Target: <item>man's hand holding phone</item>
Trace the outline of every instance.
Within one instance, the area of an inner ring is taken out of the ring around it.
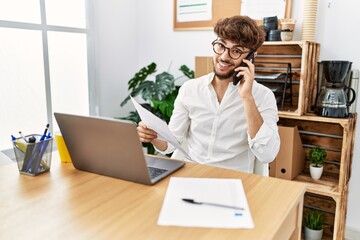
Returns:
[[[233,84],[236,85],[240,80],[240,85],[238,90],[239,94],[242,98],[246,98],[252,95],[251,90],[252,92],[252,87],[254,79],[255,72],[255,68],[253,62],[254,62],[255,52],[251,51],[246,58],[245,57],[239,67],[235,68],[235,70],[233,76]]]
[[[255,51],[250,51],[248,55],[239,66],[240,67],[235,68],[235,70],[233,76],[233,84],[235,85],[243,78],[243,74],[240,73],[240,71],[245,70],[247,69],[245,67],[249,67],[248,63],[249,63],[250,60],[252,64],[254,60]],[[239,68],[241,67],[244,67],[243,69]],[[242,75],[239,75],[240,74]]]

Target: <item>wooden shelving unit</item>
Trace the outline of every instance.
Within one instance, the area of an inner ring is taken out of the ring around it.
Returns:
[[[309,163],[307,159],[303,171],[293,180],[307,183],[307,193],[304,200],[304,213],[309,209],[314,208],[323,211],[325,214],[326,227],[324,229],[324,239],[343,239],[344,237],[348,192],[348,184],[350,179],[354,137],[354,130],[356,119],[356,114],[349,118],[328,118],[311,115],[295,116],[291,116],[280,114],[280,119],[278,124],[284,126],[297,126],[301,137],[304,149],[306,153],[314,146],[319,146],[326,149],[328,157],[325,163],[323,175],[320,180],[314,180],[310,177],[309,170]]]

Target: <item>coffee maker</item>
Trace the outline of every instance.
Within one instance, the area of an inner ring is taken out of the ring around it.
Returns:
[[[355,90],[349,87],[349,82],[347,78],[350,76],[352,62],[346,61],[323,61],[318,63],[318,88],[319,90],[316,98],[315,113],[321,116],[328,117],[340,118],[344,118],[349,116],[349,107],[355,100],[356,95]]]

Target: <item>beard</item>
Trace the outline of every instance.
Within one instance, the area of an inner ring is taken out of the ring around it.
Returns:
[[[230,71],[226,73],[222,73],[222,74],[216,71],[216,69],[214,66],[214,72],[216,77],[220,80],[226,80],[232,77],[233,73],[233,71]]]
[[[222,71],[219,70],[221,69],[217,69],[216,65],[220,63],[217,62],[220,61],[225,64],[231,65],[232,63],[226,60],[222,60],[215,58],[213,60],[213,70],[215,74],[216,77],[220,80],[227,80],[233,76],[234,70],[230,70],[226,72]]]

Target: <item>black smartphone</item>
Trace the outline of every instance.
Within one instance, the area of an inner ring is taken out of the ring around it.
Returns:
[[[236,85],[237,85],[237,84],[243,77],[243,75],[242,75],[238,77],[236,76],[238,72],[239,71],[234,71],[233,76],[233,84]],[[250,52],[246,58],[244,59],[251,60],[252,60],[253,63],[254,61],[254,53],[255,53],[254,51],[250,51]],[[243,61],[240,65],[240,66],[245,67],[248,65],[244,62]]]

